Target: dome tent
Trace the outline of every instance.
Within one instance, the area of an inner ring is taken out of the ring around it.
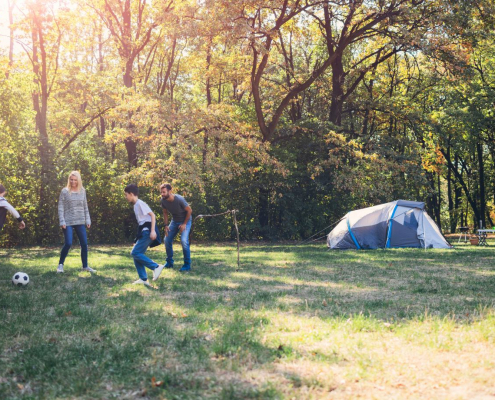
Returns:
[[[328,235],[327,240],[328,247],[334,249],[366,249],[411,247],[416,248],[442,248],[447,249],[452,247],[443,236],[439,228],[427,213],[423,202],[397,200],[392,202],[349,212]]]

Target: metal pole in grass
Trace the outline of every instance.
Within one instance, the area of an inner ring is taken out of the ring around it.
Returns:
[[[240,269],[240,247],[239,234],[237,222],[236,218],[236,214],[237,210],[232,210],[232,214],[235,227],[236,231],[237,241],[237,259],[238,269]]]

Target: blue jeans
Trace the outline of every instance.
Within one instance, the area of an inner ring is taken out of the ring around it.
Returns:
[[[165,245],[167,257],[167,266],[172,267],[174,262],[173,257],[173,241],[175,237],[179,231],[179,227],[182,223],[175,222],[172,220],[169,226],[169,232],[165,239]],[[190,267],[191,263],[189,238],[192,222],[190,218],[186,225],[186,229],[181,233],[181,243],[183,251],[184,259],[184,267]]]
[[[79,239],[80,244],[81,248],[81,255],[82,265],[84,269],[88,266],[87,262],[88,254],[86,227],[85,225],[75,225],[73,226],[66,226],[66,229],[63,230],[65,241],[63,248],[62,248],[60,257],[59,264],[64,264],[65,260],[72,245],[73,237],[73,231],[75,231]]]
[[[131,252],[134,262],[139,278],[146,282],[147,278],[147,275],[145,267],[150,268],[148,269],[153,270],[159,265],[153,261],[144,254],[149,246],[153,240],[150,239],[150,230],[145,230],[141,232],[141,236],[135,244]]]

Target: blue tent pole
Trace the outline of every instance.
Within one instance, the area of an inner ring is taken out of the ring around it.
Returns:
[[[398,206],[398,204],[396,203],[391,216],[389,220],[389,228],[387,237],[386,248],[390,248],[390,242],[392,230],[392,225],[394,216]]]
[[[356,239],[351,229],[349,219],[349,213],[347,216],[347,222],[348,230],[355,245],[357,249],[361,249],[361,248]]]

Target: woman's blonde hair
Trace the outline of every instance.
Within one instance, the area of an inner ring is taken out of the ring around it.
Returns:
[[[72,190],[70,182],[70,178],[73,176],[75,176],[76,177],[78,182],[77,191],[80,192],[83,188],[81,175],[80,175],[79,171],[72,171],[69,175],[67,184],[67,188],[70,192]]]

